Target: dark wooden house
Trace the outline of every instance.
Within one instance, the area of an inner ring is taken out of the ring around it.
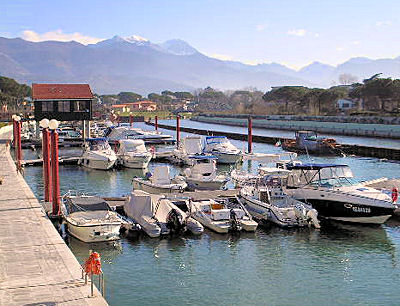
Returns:
[[[44,118],[51,119],[56,119],[60,121],[92,120],[92,103],[94,98],[89,85],[87,84],[32,84],[32,98],[34,105],[34,110],[35,120],[39,121]]]

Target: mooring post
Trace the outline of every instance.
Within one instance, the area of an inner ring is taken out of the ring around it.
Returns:
[[[17,139],[16,138],[16,129],[17,129],[16,125],[16,121],[13,117],[12,121],[13,123],[13,147],[16,148]],[[16,157],[16,151],[14,153],[15,155],[15,159]]]
[[[252,119],[250,115],[248,118],[248,152],[249,154],[252,153]]]
[[[43,168],[44,188],[45,202],[51,202],[52,200],[51,187],[51,176],[50,155],[50,133],[48,129],[49,128],[43,128],[42,132],[42,136]]]
[[[155,116],[155,129],[157,132],[158,128],[158,116]]]
[[[176,141],[177,147],[179,146],[180,138],[180,117],[179,114],[176,118]]]
[[[59,175],[59,171],[58,148],[58,134],[56,130],[56,128],[53,128],[51,134],[51,162],[52,176],[51,174],[52,182],[52,212],[53,216],[58,216],[60,212],[60,196]]]
[[[131,113],[129,116],[129,121],[130,127],[132,127],[133,121],[133,117]]]

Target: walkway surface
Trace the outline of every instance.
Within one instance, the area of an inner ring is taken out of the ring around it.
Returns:
[[[10,137],[10,132],[4,133],[4,127],[0,132],[0,179],[4,179],[0,187],[0,305],[107,305],[106,301],[102,298],[99,292],[95,289],[95,297],[90,297],[90,285],[85,285],[81,277],[81,271],[79,263],[43,211],[41,206],[21,175],[17,171],[5,141]]]

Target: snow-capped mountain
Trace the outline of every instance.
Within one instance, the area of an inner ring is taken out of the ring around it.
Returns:
[[[175,55],[179,55],[183,56],[190,55],[197,53],[198,53],[198,51],[186,42],[182,40],[178,39],[171,39],[173,40],[168,40],[163,43],[160,44],[160,47],[167,52]]]

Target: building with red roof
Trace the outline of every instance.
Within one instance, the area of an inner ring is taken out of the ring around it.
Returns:
[[[44,118],[52,119],[56,119],[60,121],[87,120],[92,120],[92,104],[94,97],[89,85],[87,84],[32,84],[32,98],[34,105],[35,120],[40,120]]]

